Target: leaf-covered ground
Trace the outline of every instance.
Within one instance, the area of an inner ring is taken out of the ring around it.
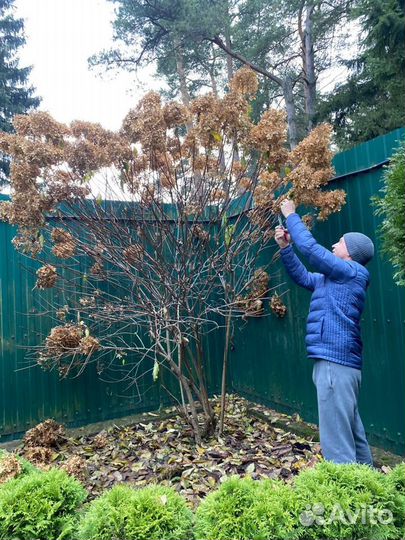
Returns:
[[[248,474],[257,479],[267,477],[289,479],[303,468],[314,465],[321,458],[319,444],[310,437],[303,438],[276,426],[282,417],[285,421],[291,418],[259,405],[254,405],[253,410],[265,416],[267,420],[255,418],[248,410],[249,402],[239,397],[231,396],[228,405],[225,430],[222,439],[212,438],[200,446],[196,446],[189,430],[184,427],[184,422],[173,409],[173,415],[161,421],[154,412],[149,414],[150,421],[119,427],[113,424],[107,429],[95,435],[78,437],[68,437],[52,451],[48,458],[52,466],[64,466],[74,455],[81,459],[75,460],[84,465],[82,480],[92,498],[116,484],[123,482],[141,486],[155,482],[173,486],[187,498],[193,506],[227,477],[234,474],[243,476]],[[27,448],[20,447],[19,453],[26,454]],[[218,411],[219,403],[214,398],[214,406]]]

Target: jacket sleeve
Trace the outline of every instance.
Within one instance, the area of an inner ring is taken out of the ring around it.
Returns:
[[[309,272],[294,252],[292,246],[288,246],[287,248],[281,249],[281,257],[285,267],[288,274],[293,280],[297,284],[311,291],[315,289],[317,279],[322,276],[319,274]]]
[[[357,272],[355,265],[336,256],[333,253],[317,243],[315,239],[297,214],[295,213],[289,215],[286,221],[288,230],[297,248],[308,260],[311,265],[319,272],[333,280],[343,282],[348,280],[356,276]]]

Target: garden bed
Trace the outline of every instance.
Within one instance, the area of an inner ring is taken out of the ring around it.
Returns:
[[[222,439],[211,438],[200,446],[195,445],[191,432],[184,425],[184,420],[172,409],[164,410],[164,420],[154,412],[143,416],[143,421],[120,426],[113,423],[98,433],[81,435],[79,429],[66,437],[43,460],[39,452],[37,464],[46,468],[50,466],[63,466],[74,456],[78,456],[76,473],[89,492],[90,500],[109,488],[123,482],[136,486],[143,486],[153,483],[172,486],[185,497],[193,506],[230,476],[237,474],[241,476],[248,475],[255,479],[270,478],[280,478],[287,481],[305,467],[312,466],[321,459],[320,447],[314,436],[303,437],[277,426],[295,419],[259,405],[252,406],[243,398],[231,396],[229,400],[226,426]],[[18,453],[27,456],[28,448],[21,444],[17,449]],[[219,406],[219,400],[213,399],[215,409]],[[256,418],[259,412],[264,418]]]

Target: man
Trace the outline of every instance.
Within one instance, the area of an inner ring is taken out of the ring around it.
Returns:
[[[295,211],[295,204],[290,200],[284,200],[281,206],[282,213],[286,219],[287,229],[276,227],[275,239],[281,249],[281,257],[288,274],[296,283],[312,292],[307,328],[306,342],[308,357],[314,359],[313,374],[312,378],[317,390],[320,438],[321,448],[325,459],[338,463],[349,463],[354,462],[372,465],[372,457],[358,409],[358,396],[361,382],[362,346],[360,331],[360,321],[369,280],[369,273],[365,266],[374,255],[374,245],[367,236],[356,232],[347,233],[333,246],[333,253],[318,244]],[[309,272],[298,258],[290,244],[291,238],[297,248],[317,272]]]

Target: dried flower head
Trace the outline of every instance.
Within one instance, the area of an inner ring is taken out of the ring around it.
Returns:
[[[333,213],[340,211],[342,206],[346,203],[346,192],[342,190],[334,190],[330,191],[319,192],[315,195],[312,204],[320,208],[318,215],[318,219],[322,221],[325,220]]]
[[[247,177],[242,177],[238,184],[240,191],[251,191],[253,188],[253,183],[251,179]]]
[[[272,204],[275,197],[275,192],[282,184],[282,180],[277,172],[271,172],[263,171],[260,176],[256,188],[254,192],[254,198],[255,202],[258,207],[266,207]]]
[[[91,266],[90,271],[90,272],[93,276],[100,277],[105,277],[105,271],[102,263],[97,261]]]
[[[77,455],[73,455],[68,458],[61,466],[62,471],[63,469],[68,474],[76,478],[80,481],[85,480],[87,471],[87,467],[86,460],[81,457]]]
[[[163,115],[166,125],[169,129],[180,126],[185,125],[190,121],[190,114],[187,108],[183,105],[179,103],[173,101],[166,104],[163,108]]]
[[[254,148],[266,154],[269,163],[273,165],[277,171],[287,160],[288,152],[285,146],[287,139],[287,134],[286,115],[284,111],[274,109],[270,109],[263,114],[257,125],[253,126],[250,132],[249,139],[250,145]]]
[[[276,293],[274,293],[271,298],[270,301],[270,306],[272,310],[278,317],[282,318],[286,315],[287,311],[287,308],[283,302],[280,296]]]
[[[9,221],[10,213],[12,207],[12,203],[8,201],[3,201],[5,202],[0,202],[0,221],[8,222]]]
[[[140,194],[141,196],[141,203],[145,206],[149,206],[153,204],[157,200],[155,187],[152,185],[148,186],[145,186],[143,189]]]
[[[290,159],[295,168],[288,174],[288,179],[293,185],[293,197],[296,203],[301,204],[305,204],[319,208],[318,219],[326,219],[331,213],[339,211],[345,202],[345,194],[342,190],[326,191],[321,191],[320,188],[328,183],[334,174],[334,170],[331,164],[332,154],[330,147],[330,142],[332,130],[331,126],[326,124],[321,124],[315,128],[304,140],[300,142],[290,155]]]
[[[63,307],[56,310],[56,316],[59,320],[64,321],[65,321],[67,316],[69,312],[69,307],[68,305],[64,305]]]
[[[39,289],[43,289],[52,288],[55,284],[57,280],[58,276],[56,269],[54,266],[47,264],[38,269],[36,273],[37,277],[36,286]]]
[[[190,203],[185,206],[184,211],[185,215],[189,216],[202,214],[201,213],[202,211],[202,207],[198,204],[194,203]]]
[[[144,254],[144,250],[141,244],[135,243],[127,247],[124,251],[124,256],[126,260],[129,264],[134,264],[138,263],[143,260]]]
[[[150,155],[154,152],[165,151],[166,147],[166,131],[167,129],[162,108],[161,98],[159,94],[151,91],[146,94],[140,101],[135,109],[130,111],[123,121],[122,132],[132,142],[140,142],[144,153]]]
[[[17,134],[19,135],[38,139],[58,145],[63,143],[64,137],[70,133],[69,128],[65,125],[54,120],[48,113],[41,111],[36,111],[26,115],[16,115],[13,120],[13,125]]]
[[[210,238],[210,236],[209,232],[204,229],[201,225],[196,224],[191,227],[191,233],[193,237],[203,242],[208,242]]]
[[[263,315],[264,311],[264,306],[263,301],[257,298],[258,299],[253,299],[249,300],[246,304],[245,313],[246,316],[258,316]]]
[[[257,269],[255,272],[249,286],[249,291],[247,295],[243,297],[238,297],[236,307],[245,312],[245,316],[261,316],[264,312],[264,308],[263,299],[266,295],[268,291],[270,276],[264,269]]]
[[[95,352],[100,349],[100,344],[98,340],[92,336],[89,335],[84,337],[80,340],[78,352],[81,354],[88,356],[92,355]]]
[[[252,294],[256,295],[257,297],[261,297],[265,296],[268,290],[269,279],[270,279],[269,275],[264,269],[259,269],[255,271],[251,286]]]
[[[72,257],[75,253],[76,245],[74,238],[70,232],[65,230],[61,228],[53,228],[51,235],[52,240],[55,244],[52,250],[55,256],[65,259]]]
[[[14,453],[8,453],[0,456],[0,485],[20,475],[22,471],[22,467],[20,462]]]
[[[102,431],[96,435],[93,440],[93,444],[97,449],[104,448],[108,443],[108,437],[106,431]]]
[[[18,236],[13,238],[12,243],[17,250],[23,253],[30,254],[34,259],[42,250],[42,243],[39,236],[35,230],[34,234],[30,229],[20,228]]]
[[[191,102],[190,109],[194,116],[195,125],[192,132],[192,135],[201,145],[206,148],[214,146],[218,146],[222,143],[222,138],[220,133],[223,119],[223,112],[219,100],[211,93],[206,95],[200,96],[195,99]],[[191,136],[189,132],[188,136]]]
[[[84,333],[83,326],[78,324],[67,323],[66,325],[54,327],[45,341],[45,346],[43,351],[41,351],[41,356],[42,360],[49,359],[54,359],[64,355],[70,355],[75,353],[78,349]]]
[[[304,214],[301,219],[308,229],[311,230],[313,226],[314,222],[314,217],[311,215],[313,214]]]
[[[24,445],[27,447],[53,447],[64,439],[64,427],[52,419],[48,419],[27,431],[24,437]]]
[[[221,121],[223,134],[232,139],[242,147],[245,147],[249,134],[253,124],[250,118],[250,107],[249,102],[243,94],[232,92],[228,92],[220,102]]]
[[[328,124],[320,124],[313,129],[306,138],[299,143],[291,153],[290,158],[293,164],[296,165],[303,163],[309,164],[314,170],[319,170],[330,167],[332,157],[332,153],[330,149],[330,143],[332,132],[332,126]]]
[[[79,298],[79,304],[84,307],[94,307],[96,304],[96,298],[93,296],[87,296]]]
[[[38,446],[31,446],[24,449],[24,457],[29,461],[39,468],[43,470],[48,470],[50,467],[53,453],[52,449],[48,447]]]
[[[230,88],[232,92],[238,93],[246,96],[250,98],[254,97],[256,95],[258,88],[258,81],[256,73],[252,69],[248,67],[244,67],[235,72],[230,84]]]

